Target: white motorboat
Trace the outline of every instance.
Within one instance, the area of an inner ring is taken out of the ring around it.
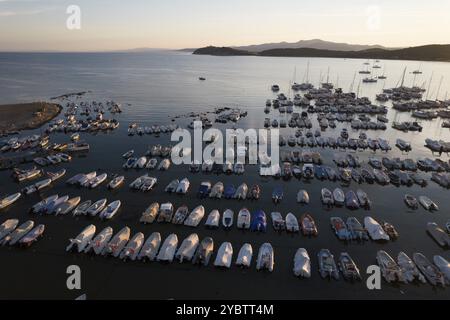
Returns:
[[[199,244],[199,239],[198,234],[194,233],[190,235],[185,239],[184,239],[177,251],[175,256],[179,261],[181,263],[185,261],[191,261]]]
[[[139,253],[144,242],[144,234],[141,232],[136,233],[126,245],[120,254],[119,258],[125,261],[125,260],[129,259],[133,261],[136,260],[137,257]]]
[[[81,201],[81,197],[78,197],[80,196],[69,199],[61,204],[55,209],[54,214],[57,215],[61,214],[64,215],[70,212],[76,208],[80,202]]]
[[[239,251],[238,256],[236,261],[236,265],[242,267],[246,267],[246,268],[250,267],[252,259],[253,254],[253,250],[251,244],[245,242]]]
[[[450,284],[450,264],[448,260],[439,255],[435,255],[433,258],[433,260],[434,264],[438,267],[440,271],[444,276],[447,284]]]
[[[91,216],[95,216],[102,211],[105,207],[107,203],[107,199],[100,199],[94,203],[87,209],[85,214]]]
[[[8,219],[0,225],[0,241],[14,231],[17,226],[19,222],[19,220],[17,219]]]
[[[19,192],[5,197],[1,199],[0,200],[0,209],[3,209],[9,206],[15,202],[21,197],[21,193]]]
[[[97,176],[89,181],[89,188],[91,188],[91,189],[95,188],[105,181],[107,179],[107,175],[108,174],[104,173]]]
[[[250,228],[251,220],[251,216],[250,211],[246,208],[244,208],[239,211],[237,219],[237,228],[240,229],[248,229]]]
[[[230,268],[232,260],[233,250],[231,243],[227,242],[223,242],[225,243],[222,243],[218,250],[214,263],[215,266],[217,267]]]
[[[109,220],[110,219],[117,213],[121,206],[121,201],[119,200],[115,200],[117,201],[112,202],[107,206],[100,212],[99,216],[101,219],[105,219]]]
[[[161,234],[158,232],[153,232],[145,242],[142,247],[138,256],[138,260],[145,260],[154,261],[159,250],[161,243]]]
[[[70,251],[75,249],[80,253],[85,250],[89,243],[92,239],[93,238],[96,231],[96,226],[91,224],[84,229],[83,230],[77,237],[73,239],[69,239],[70,243],[66,248],[66,251]]]
[[[426,210],[431,211],[435,211],[439,210],[439,208],[437,204],[435,203],[429,198],[425,196],[420,196],[419,198],[419,202]]]
[[[406,283],[408,282],[404,276],[400,267],[388,253],[380,249],[377,254],[376,260],[381,270],[383,276],[388,283],[400,281]]]
[[[271,272],[273,271],[274,263],[274,253],[272,245],[269,243],[265,243],[263,244],[262,244],[259,250],[258,255],[256,266],[257,271],[258,270],[265,269]]]
[[[16,229],[6,236],[1,240],[0,244],[5,245],[5,244],[14,245],[19,242],[21,238],[25,236],[34,226],[34,221],[29,220],[24,223],[18,226]]]
[[[340,188],[336,188],[335,190],[334,188],[333,195],[334,203],[338,206],[343,206],[345,203],[345,195],[344,191]]]
[[[183,178],[185,179],[181,180],[176,190],[176,193],[181,194],[186,194],[188,192],[190,185],[190,183],[188,179],[187,178]]]
[[[96,254],[99,255],[103,252],[105,247],[113,236],[113,229],[110,227],[106,227],[96,236],[91,240],[89,242],[84,251],[86,253],[88,253],[92,251]]]
[[[372,239],[376,241],[381,240],[389,241],[390,239],[389,235],[386,233],[382,227],[377,221],[370,217],[365,217],[364,222],[364,226],[367,231]]]
[[[52,202],[58,198],[58,195],[52,195],[34,205],[30,210],[31,213],[39,213],[43,211],[48,205],[48,204]]]
[[[102,253],[104,255],[111,255],[114,257],[118,257],[125,246],[128,243],[130,236],[131,231],[129,227],[125,227],[119,231],[108,243],[105,247]]]
[[[205,223],[205,226],[209,228],[218,228],[220,223],[220,214],[218,210],[214,209],[209,214]]]
[[[298,220],[293,213],[288,213],[286,216],[286,231],[288,232],[295,233],[299,232],[299,224]]]
[[[307,251],[303,248],[299,248],[296,253],[294,257],[294,267],[293,269],[294,275],[298,277],[309,278],[311,277],[311,265],[310,258]]]
[[[424,277],[420,272],[415,264],[404,252],[400,252],[397,258],[397,262],[405,279],[409,282],[413,282],[416,279],[423,283],[426,283],[426,279]]]
[[[125,177],[123,176],[117,176],[108,183],[108,189],[114,190],[115,189],[116,189],[124,183]]]
[[[149,223],[153,223],[157,216],[160,208],[159,203],[155,202],[154,201],[142,214],[140,220],[140,222],[145,224]]]
[[[234,217],[234,213],[231,209],[227,209],[223,214],[222,219],[222,223],[225,228],[231,228],[231,227],[233,224]]]
[[[197,227],[202,219],[203,219],[205,212],[205,210],[203,206],[201,205],[197,207],[189,214],[189,215],[184,222],[184,225],[192,227]]]
[[[157,256],[157,261],[168,262],[172,262],[178,245],[178,239],[176,234],[170,234],[164,241]]]
[[[91,200],[87,200],[80,204],[75,208],[73,212],[73,216],[82,215],[86,215],[86,212],[92,204],[92,202]]]
[[[308,192],[305,190],[299,190],[298,194],[297,195],[297,202],[301,204],[308,204],[310,200]]]
[[[195,264],[201,264],[205,266],[207,266],[209,263],[210,258],[214,249],[214,242],[212,238],[211,237],[207,237],[202,240],[197,248],[193,258],[192,259],[192,263]]]

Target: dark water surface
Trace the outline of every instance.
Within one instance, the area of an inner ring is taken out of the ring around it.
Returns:
[[[247,166],[244,176],[230,176],[210,174],[190,174],[186,166],[172,166],[168,172],[152,172],[158,179],[158,186],[150,193],[131,192],[126,186],[145,171],[123,171],[121,154],[130,149],[135,149],[137,154],[143,154],[153,144],[170,144],[170,135],[134,137],[127,136],[126,129],[129,123],[135,121],[145,125],[170,123],[171,117],[193,111],[210,111],[217,106],[238,106],[250,113],[236,125],[243,128],[261,128],[265,116],[263,112],[265,99],[273,97],[269,85],[277,83],[286,90],[297,66],[297,81],[302,82],[307,59],[240,57],[213,57],[164,52],[142,54],[0,54],[0,104],[51,98],[64,93],[91,90],[86,99],[114,100],[122,104],[124,112],[116,117],[122,125],[113,133],[92,135],[82,133],[82,139],[90,143],[92,149],[86,157],[75,157],[70,164],[58,166],[67,168],[66,177],[41,193],[24,198],[0,213],[0,223],[9,218],[30,219],[46,225],[45,237],[29,249],[0,247],[1,271],[0,298],[53,298],[72,299],[85,292],[89,298],[128,298],[149,299],[213,298],[338,299],[352,298],[373,299],[449,299],[449,289],[435,289],[427,284],[392,285],[382,282],[382,291],[368,291],[364,281],[360,283],[322,280],[318,273],[317,252],[326,247],[337,257],[344,251],[349,253],[359,266],[365,279],[365,268],[375,263],[376,251],[383,249],[395,258],[401,250],[411,256],[415,252],[422,252],[430,259],[437,253],[450,260],[449,252],[442,249],[427,235],[425,229],[427,222],[433,221],[443,226],[450,218],[449,192],[430,181],[428,188],[362,185],[374,205],[369,212],[362,210],[352,212],[344,208],[327,210],[320,204],[320,191],[323,186],[333,190],[339,183],[313,181],[308,183],[294,179],[288,181],[260,178],[257,166]],[[134,233],[141,231],[147,236],[158,230],[164,238],[173,232],[178,235],[179,243],[194,231],[201,237],[212,236],[216,250],[224,240],[231,242],[234,250],[233,263],[242,244],[247,242],[253,245],[254,257],[252,267],[246,271],[233,266],[228,270],[219,270],[211,266],[201,268],[175,262],[169,265],[157,263],[123,262],[117,259],[65,253],[68,239],[75,236],[90,223],[96,224],[97,232],[110,225],[116,232],[127,224]],[[277,234],[270,225],[266,234],[239,231],[234,227],[230,230],[207,230],[202,223],[196,230],[183,226],[156,224],[145,226],[137,223],[142,212],[151,202],[161,202],[171,201],[176,208],[185,203],[191,209],[200,204],[205,205],[206,215],[213,209],[238,211],[245,206],[251,211],[263,209],[269,217],[271,211],[279,211],[284,215],[292,211],[297,217],[306,212],[311,213],[318,223],[319,237],[310,239],[299,235]],[[40,199],[56,193],[96,200],[105,197],[110,201],[121,199],[122,207],[118,215],[108,222],[80,217],[30,216],[26,211]],[[397,241],[382,244],[373,242],[346,244],[337,240],[330,226],[330,216],[348,217],[355,216],[362,222],[367,214],[380,221],[385,220],[395,225],[401,236]],[[381,137],[389,139],[393,148],[389,155],[416,158],[432,155],[423,145],[426,137],[450,141],[450,130],[441,128],[441,120],[422,121],[423,133],[404,133],[389,129],[385,131],[368,131],[368,137]],[[263,189],[260,201],[201,200],[194,197],[198,187],[203,180],[239,184],[245,181],[250,186],[258,182]],[[325,76],[330,66],[330,80],[349,90],[355,72],[360,70],[363,60],[311,59],[311,81],[317,85],[320,75]],[[126,185],[117,191],[111,192],[103,185],[91,191],[68,186],[63,182],[75,173],[94,171],[126,175]],[[417,85],[422,85],[434,73],[429,98],[437,97],[440,75],[446,76],[439,91],[441,100],[450,86],[450,63],[422,63],[423,75],[414,80]],[[397,85],[405,66],[411,71],[419,66],[418,62],[388,61],[380,64],[386,67],[387,80],[374,85],[361,85],[361,95],[372,98],[384,87]],[[307,280],[296,279],[292,272],[294,254],[299,247],[307,248],[312,261],[312,278]],[[404,193],[429,196],[440,205],[440,212],[430,213],[423,210],[408,211],[403,202]],[[271,242],[275,251],[274,273],[256,272],[255,263],[258,249],[263,242]],[[191,191],[185,196],[168,195],[162,191],[172,179],[187,177],[191,180]],[[66,286],[66,268],[74,263],[82,269],[82,291],[69,291]],[[27,185],[14,183],[9,171],[1,171],[0,176],[0,194],[10,194]],[[404,156],[393,146],[398,136],[411,142],[414,151]],[[295,201],[298,189],[307,189],[311,198],[311,204],[302,208]],[[280,205],[274,205],[271,200],[272,188],[278,185],[283,185],[285,196]],[[390,110],[388,117],[391,121],[406,121],[410,115]],[[333,150],[320,149],[326,164],[332,165]],[[59,133],[51,136],[51,141],[61,142],[69,140],[69,135]],[[338,123],[338,129],[324,131],[323,136],[337,136],[343,125]],[[408,73],[405,84],[411,85],[415,78]],[[358,152],[360,159],[367,159],[372,153]],[[350,130],[351,137],[358,137],[358,131]],[[198,82],[198,76],[205,76],[208,81]],[[180,119],[180,124],[185,126],[190,119]],[[349,188],[355,190],[359,187],[353,182]],[[318,128],[317,119],[313,116],[313,125]],[[357,74],[354,91],[360,81]],[[279,117],[278,112],[272,112],[271,117]],[[448,155],[442,155],[441,159],[448,161]],[[223,130],[227,125],[214,125]],[[284,129],[283,133],[289,134],[292,129]]]

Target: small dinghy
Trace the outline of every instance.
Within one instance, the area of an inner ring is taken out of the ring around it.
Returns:
[[[86,211],[86,215],[93,216],[95,216],[104,209],[107,203],[107,199],[101,199],[91,205]]]
[[[236,190],[235,194],[234,194],[233,198],[239,200],[245,200],[247,196],[248,188],[247,184],[246,183],[242,183]]]
[[[288,213],[286,216],[285,222],[286,226],[286,231],[291,233],[295,233],[299,232],[300,229],[298,220],[296,216],[292,213]]]
[[[185,205],[183,205],[179,207],[175,213],[172,219],[172,223],[178,225],[180,225],[184,223],[186,219],[186,218],[189,214],[189,210],[187,206]]]
[[[351,239],[351,235],[344,221],[339,217],[331,217],[330,219],[332,228],[335,232],[335,233],[339,240],[341,240],[346,241]]]
[[[401,269],[391,256],[387,252],[380,250],[377,254],[376,259],[385,280],[389,283],[400,281],[401,282],[407,283],[407,281],[403,274]]]
[[[321,200],[323,204],[329,207],[333,205],[334,203],[333,196],[332,192],[328,189],[326,188],[322,188],[321,193]]]
[[[389,235],[387,234],[386,233],[382,227],[377,221],[370,217],[365,217],[364,222],[365,229],[369,232],[368,233],[372,239],[372,240],[376,241],[380,240],[389,241],[390,239]]]
[[[397,231],[393,225],[387,222],[383,222],[381,225],[383,229],[392,241],[393,240],[398,239],[399,235]]]
[[[366,192],[361,189],[357,189],[356,193],[358,200],[360,208],[361,207],[366,209],[370,209],[371,206],[371,202]]]
[[[45,188],[49,186],[52,182],[53,181],[49,178],[48,178],[46,179],[45,179],[35,183],[35,184],[28,186],[22,189],[21,192],[22,193],[25,195],[29,195]],[[1,204],[0,203],[0,206],[1,208]],[[1,199],[0,202],[1,203]]]
[[[146,167],[146,168],[151,170],[155,169],[158,163],[158,160],[156,158],[152,158],[147,162]]]
[[[308,192],[305,190],[299,190],[299,192],[297,194],[297,202],[301,204],[309,204],[310,199],[309,196]]]
[[[103,253],[103,255],[111,255],[114,257],[118,257],[120,254],[122,250],[128,242],[130,235],[131,231],[129,227],[125,227],[119,231],[108,243],[105,247]]]
[[[447,284],[450,284],[450,264],[446,259],[441,256],[437,255],[436,255],[433,257],[433,261],[434,263],[439,269],[444,276]]]
[[[349,217],[346,222],[347,222],[347,226],[353,240],[363,241],[368,240],[369,240],[369,235],[368,237],[367,231],[362,225],[356,217]]]
[[[209,196],[211,198],[218,198],[218,199],[222,198],[224,191],[224,186],[222,182],[217,182],[212,188],[210,193]]]
[[[141,169],[145,167],[148,160],[147,157],[143,156],[139,158],[134,162],[134,163],[132,167],[136,169]]]
[[[121,186],[124,182],[125,178],[124,176],[118,176],[116,177],[110,181],[107,187],[108,187],[108,189],[112,190],[116,189]]]
[[[232,260],[233,250],[231,243],[227,242],[223,242],[225,243],[222,243],[218,250],[214,263],[214,266],[218,267],[229,268],[230,268]]]
[[[282,231],[286,229],[286,223],[283,218],[280,212],[272,212],[271,215],[273,228],[277,231]]]
[[[316,223],[312,216],[306,213],[307,214],[303,214],[301,218],[301,227],[303,235],[308,236],[316,236],[318,235],[318,231]]]
[[[107,178],[107,174],[105,173],[104,173],[97,176],[91,180],[89,182],[89,188],[93,189],[95,188],[104,182]]]
[[[58,207],[62,204],[68,200],[69,200],[69,196],[65,195],[67,196],[59,197],[52,201],[44,208],[43,212],[44,212],[47,214],[53,214]]]
[[[214,209],[209,213],[209,214],[205,223],[205,226],[208,228],[218,228],[220,223],[220,214],[218,210]]]
[[[414,196],[407,194],[404,197],[404,201],[407,206],[411,209],[415,209],[414,210],[418,209],[419,204],[417,199]]]
[[[334,204],[338,206],[343,206],[345,203],[345,196],[344,191],[340,188],[336,188],[335,190],[334,188],[333,194]]]
[[[112,237],[113,235],[113,229],[110,227],[106,227],[98,234],[93,239],[89,241],[84,251],[86,253],[90,253],[92,250],[96,255],[100,255],[103,251],[105,247]]]
[[[248,268],[250,267],[253,255],[253,250],[251,244],[245,243],[241,248],[239,251],[237,260],[236,261],[236,266]]]
[[[328,249],[321,249],[318,254],[319,268],[319,272],[322,278],[328,278],[332,279],[339,280],[339,273],[335,262],[334,257]]]
[[[257,271],[258,270],[268,270],[269,272],[273,272],[274,264],[274,253],[272,245],[269,243],[265,243],[263,244],[262,244],[259,250],[258,255],[256,266]]]
[[[72,177],[65,182],[68,184],[73,185],[78,184],[81,179],[84,178],[85,174],[80,174],[82,173],[78,174]]]
[[[159,203],[155,202],[154,202],[143,212],[140,218],[140,222],[144,224],[153,223],[157,216],[159,211]]]
[[[69,239],[70,243],[66,248],[67,252],[71,251],[75,249],[80,253],[85,250],[94,236],[94,235],[96,231],[96,226],[91,224],[92,225],[87,226],[77,237],[73,239]]]
[[[90,181],[96,177],[97,175],[98,174],[94,171],[87,174],[84,174],[79,180],[74,183],[84,187],[89,185],[89,181]]]
[[[40,224],[33,229],[23,237],[20,239],[19,244],[20,245],[25,247],[29,247],[30,246],[40,238],[41,238],[45,230],[45,225],[41,224]]]
[[[248,209],[247,208],[243,208],[239,211],[237,219],[237,228],[240,229],[249,229],[251,225],[251,215]]]
[[[185,179],[181,180],[175,191],[176,193],[181,194],[186,194],[188,192],[190,185],[190,183],[188,179],[187,178],[183,178]]]
[[[9,244],[10,245],[14,245],[19,242],[21,238],[25,236],[34,226],[34,221],[29,220],[24,223],[20,225],[13,231],[11,233],[4,237],[0,244],[3,245]]]
[[[266,232],[267,228],[267,220],[265,212],[261,210],[257,210],[252,216],[252,219],[250,227],[250,230],[256,232]]]
[[[128,151],[121,156],[125,159],[131,158],[130,157],[134,154],[134,150],[130,150]]]
[[[121,206],[121,201],[119,200],[117,200],[111,203],[103,209],[99,215],[100,218],[103,219],[108,220],[114,217],[120,208]]]
[[[144,241],[144,234],[140,232],[136,233],[126,245],[120,254],[119,258],[125,261],[125,260],[129,259],[133,261],[136,260]]]
[[[184,222],[184,224],[185,226],[196,227],[201,223],[199,222],[203,219],[205,212],[205,210],[203,206],[201,205],[199,206],[197,206],[189,215]]]
[[[180,183],[178,179],[174,179],[166,186],[165,191],[165,192],[170,193],[175,193]]]
[[[425,196],[420,196],[419,199],[420,204],[424,207],[424,209],[428,210],[429,211],[435,211],[439,210],[439,208],[436,203],[435,203],[429,198]]]
[[[294,274],[296,277],[309,278],[311,277],[311,265],[310,258],[306,249],[302,248],[299,248],[296,252],[296,253],[294,257],[294,266],[293,270]]]
[[[56,172],[47,172],[47,174],[51,180],[53,182],[59,179],[65,175],[66,173],[66,169],[62,169]]]
[[[427,280],[431,285],[436,286],[440,285],[444,287],[445,287],[445,280],[444,276],[437,267],[428,260],[423,254],[419,253],[414,253],[413,255],[413,259],[415,263]]]
[[[58,195],[52,195],[34,205],[30,210],[31,213],[35,213],[35,214],[43,212],[48,205],[52,202],[58,198]]]
[[[420,272],[415,264],[404,252],[400,252],[397,258],[397,262],[401,270],[403,276],[408,282],[412,282],[417,279],[418,280],[423,283],[426,283],[426,279],[424,277]]]
[[[17,226],[19,222],[19,220],[17,219],[8,219],[0,225],[0,241],[14,231]]]
[[[214,242],[212,238],[210,237],[205,237],[200,243],[197,248],[193,258],[192,259],[192,263],[195,264],[201,264],[205,266],[207,266],[209,263],[210,258],[214,249]]]
[[[73,212],[73,216],[84,215],[86,215],[87,210],[91,207],[92,203],[91,199],[86,201],[80,204],[75,208]]]
[[[154,261],[155,259],[161,244],[161,234],[158,232],[153,232],[145,242],[142,246],[142,247],[137,258],[139,260],[143,260]]]
[[[172,262],[178,245],[178,239],[176,234],[170,234],[164,241],[159,252],[157,256],[157,261],[166,262]]]
[[[231,227],[233,224],[234,217],[234,213],[232,210],[228,209],[223,213],[222,219],[222,223],[225,229],[226,228],[231,228]]]
[[[61,204],[55,209],[54,214],[56,215],[60,215],[58,214],[64,215],[70,212],[76,208],[80,202],[81,201],[81,197],[77,196],[79,197],[76,197],[72,198]]]
[[[352,281],[360,281],[362,280],[359,269],[356,264],[353,260],[348,253],[344,252],[342,253],[341,253],[339,258],[338,263],[339,268],[342,273],[345,280]]]
[[[157,222],[165,222],[169,223],[172,221],[174,209],[172,203],[169,202],[161,204],[158,217],[157,220]]]
[[[431,236],[439,245],[440,246],[446,248],[446,247],[450,247],[450,236],[442,229],[435,223],[428,223],[427,226],[427,230],[428,232]]]
[[[345,200],[346,207],[351,210],[354,210],[359,209],[360,205],[359,206],[359,201],[356,194],[351,190],[346,193]]]
[[[198,234],[194,233],[190,235],[185,239],[184,239],[177,251],[175,257],[181,263],[185,261],[191,261],[199,244],[199,239]]]

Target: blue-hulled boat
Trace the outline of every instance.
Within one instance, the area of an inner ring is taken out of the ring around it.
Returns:
[[[259,210],[252,215],[252,220],[250,228],[251,232],[252,231],[266,232],[267,226],[267,220],[265,212],[261,210]]]

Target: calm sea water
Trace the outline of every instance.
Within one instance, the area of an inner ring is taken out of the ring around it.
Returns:
[[[159,181],[157,188],[148,194],[134,193],[125,187],[109,193],[104,186],[93,190],[87,190],[67,187],[62,180],[41,194],[22,199],[1,214],[2,221],[8,218],[32,219],[47,226],[45,237],[29,250],[0,247],[3,277],[0,293],[1,298],[74,298],[84,292],[91,298],[233,298],[340,299],[344,298],[389,299],[421,298],[430,299],[449,299],[449,289],[434,289],[428,285],[389,285],[384,282],[380,291],[368,291],[364,282],[351,284],[343,281],[323,281],[318,274],[317,253],[321,248],[329,248],[337,259],[340,252],[349,252],[364,273],[367,266],[375,263],[376,251],[384,249],[394,257],[402,250],[409,255],[419,251],[431,258],[437,253],[450,260],[450,254],[438,246],[425,232],[426,222],[434,221],[443,226],[450,219],[448,191],[431,182],[427,188],[361,185],[373,202],[372,210],[351,212],[346,209],[324,209],[320,203],[320,188],[336,188],[339,183],[271,180],[259,178],[257,167],[247,166],[245,176],[190,174],[185,166],[172,167],[167,173],[154,172]],[[131,148],[142,154],[154,143],[169,144],[169,135],[134,137],[127,137],[126,126],[135,121],[145,125],[170,123],[172,117],[190,112],[209,111],[218,106],[236,106],[250,113],[237,124],[243,128],[261,128],[265,116],[263,112],[265,100],[273,96],[269,86],[277,82],[287,94],[290,81],[303,82],[308,60],[310,64],[310,81],[315,84],[326,80],[329,68],[329,80],[347,91],[352,87],[371,99],[384,88],[396,86],[401,80],[403,71],[407,67],[405,85],[427,86],[432,76],[428,98],[444,99],[450,87],[450,63],[403,61],[380,61],[388,79],[374,84],[359,84],[360,75],[355,73],[363,68],[363,60],[200,56],[175,52],[153,52],[149,53],[44,54],[0,54],[0,104],[44,100],[66,93],[91,90],[85,99],[114,100],[122,104],[124,112],[116,117],[122,125],[116,132],[96,135],[83,134],[82,138],[91,144],[91,150],[87,157],[76,158],[67,166],[67,178],[77,173],[95,170],[110,173],[124,173],[128,182],[144,173],[136,171],[123,172],[121,155]],[[117,231],[127,224],[135,232],[142,231],[147,235],[158,230],[163,237],[176,232],[180,242],[193,231],[201,237],[212,236],[217,250],[222,241],[231,241],[235,258],[243,243],[251,243],[256,257],[259,246],[266,241],[272,243],[275,251],[275,269],[273,273],[257,272],[254,263],[248,271],[233,267],[229,270],[218,270],[213,267],[200,268],[176,263],[167,266],[156,263],[122,262],[116,259],[64,253],[69,238],[74,237],[89,223],[95,224],[98,231],[109,225]],[[200,204],[204,204],[207,214],[213,209],[232,209],[236,214],[244,206],[251,210],[263,209],[269,216],[271,211],[292,212],[298,217],[305,212],[312,213],[319,227],[319,237],[311,239],[298,235],[277,234],[270,226],[265,234],[220,229],[211,231],[201,226],[194,230],[181,226],[154,224],[146,227],[137,223],[141,213],[153,201],[163,202],[171,201],[175,207],[186,203],[191,209]],[[37,200],[55,193],[81,196],[83,200],[107,197],[110,201],[120,199],[123,205],[119,214],[110,222],[102,222],[97,219],[46,216],[30,217],[26,212]],[[329,218],[356,216],[361,222],[366,215],[393,223],[401,235],[397,241],[386,243],[345,244],[337,240],[330,227]],[[245,181],[249,185],[259,183],[262,187],[262,199],[254,202],[200,200],[193,197],[202,180],[239,184]],[[393,149],[388,155],[417,158],[432,155],[423,145],[426,137],[450,141],[450,130],[441,128],[441,120],[422,121],[423,133],[404,133],[392,130],[368,132],[368,136],[388,138],[393,147],[398,136],[413,143],[413,152],[405,156]],[[294,253],[301,247],[308,249],[312,262],[312,279],[299,281],[292,273]],[[402,202],[404,193],[429,196],[440,205],[441,211],[431,214],[423,210],[409,211]],[[162,189],[173,179],[186,177],[191,180],[191,192],[185,197],[167,195]],[[66,286],[66,268],[74,263],[82,268],[82,291],[69,291]],[[26,185],[13,182],[9,172],[0,173],[0,194],[12,193]],[[310,206],[300,207],[295,203],[298,189],[307,189],[312,200]],[[270,198],[273,187],[282,184],[286,196],[280,205],[274,205]],[[388,117],[391,121],[407,121],[411,116],[390,109]],[[327,164],[332,164],[332,150],[320,150]],[[52,135],[52,141],[68,141],[67,134]],[[337,129],[324,132],[324,136],[336,135],[344,125],[339,124]],[[410,72],[419,68],[424,72],[415,78]],[[367,159],[371,152],[357,152],[361,159]],[[185,126],[191,119],[179,119],[179,124]],[[200,82],[198,76],[205,76],[208,81]],[[352,136],[358,136],[358,131],[350,131]],[[448,155],[442,155],[442,160],[448,160]],[[216,125],[223,130],[227,125]],[[353,183],[350,188],[356,190],[357,186]],[[278,112],[270,115],[279,118]],[[290,134],[289,128],[282,133]]]

